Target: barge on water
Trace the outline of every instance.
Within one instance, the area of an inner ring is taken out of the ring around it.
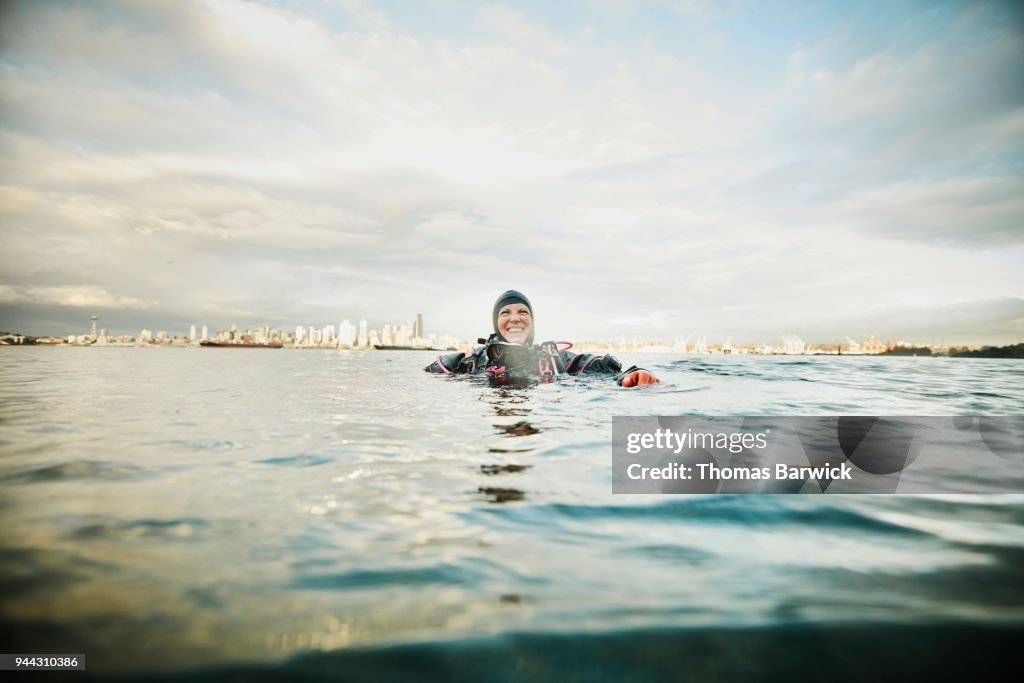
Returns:
[[[273,348],[278,349],[284,346],[282,342],[269,342],[265,343],[249,342],[232,342],[210,341],[201,341],[199,346],[209,348]]]

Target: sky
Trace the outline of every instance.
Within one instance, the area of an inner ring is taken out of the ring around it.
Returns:
[[[671,339],[676,336],[777,344],[783,334],[821,341],[878,337],[936,343],[1013,343],[1024,341],[1024,5],[1017,2],[526,2],[260,2],[2,2],[0,9],[0,331],[62,335],[86,333],[92,314],[112,333],[267,325],[284,329],[366,318],[372,328],[424,315],[426,332],[473,339],[490,331],[492,302],[506,288],[520,289],[532,300],[538,339]]]

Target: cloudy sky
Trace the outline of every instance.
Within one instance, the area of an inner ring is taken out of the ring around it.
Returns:
[[[136,332],[143,326],[183,333],[189,324],[292,327],[366,317],[372,326],[424,314],[428,331],[475,338],[489,329],[492,300],[505,288],[520,288],[533,299],[539,338],[670,338],[675,334],[771,341],[789,333],[820,341],[873,334],[926,341],[1010,343],[1024,340],[1024,8],[1020,3],[620,2],[260,2],[4,2],[0,19],[0,329],[39,334],[82,333],[94,313],[114,332]]]

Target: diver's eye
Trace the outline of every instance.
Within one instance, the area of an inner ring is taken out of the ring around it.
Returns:
[[[504,309],[499,312],[498,319],[504,319],[512,317],[513,315],[520,318],[531,318],[529,309],[525,308],[515,311],[511,309]]]

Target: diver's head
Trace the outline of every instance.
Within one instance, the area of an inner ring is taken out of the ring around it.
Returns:
[[[526,296],[515,290],[508,290],[499,296],[494,305],[492,313],[493,328],[501,340],[513,343],[532,344],[534,337],[532,306]]]

